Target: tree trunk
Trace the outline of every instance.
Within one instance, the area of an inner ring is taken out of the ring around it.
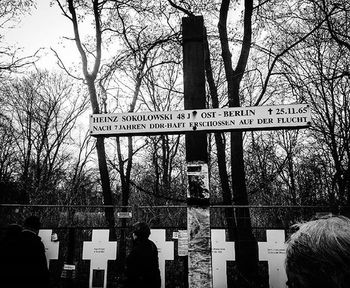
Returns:
[[[96,37],[95,42],[96,53],[95,54],[95,59],[92,72],[88,72],[88,59],[80,38],[80,34],[76,12],[75,4],[73,0],[67,0],[68,8],[71,15],[70,19],[72,22],[75,42],[81,57],[83,74],[88,88],[93,115],[100,113],[95,84],[95,81],[100,68],[101,60],[102,33],[100,19],[100,8],[102,8],[98,2],[98,0],[93,0],[93,12],[94,16]],[[106,158],[104,140],[103,136],[96,139],[96,149],[98,158],[98,162],[102,186],[103,196],[105,205],[113,205],[112,198],[112,192],[111,192],[109,175]],[[105,207],[105,216],[109,227],[112,241],[116,239],[116,235],[114,213],[113,207]]]
[[[258,282],[258,247],[257,242],[253,234],[249,208],[238,208],[235,212],[237,228],[237,238],[235,243],[236,257],[236,262],[241,276],[240,287],[245,287],[247,283],[249,288],[251,284]],[[231,132],[231,152],[232,174],[232,183],[234,203],[237,205],[249,205],[248,197],[245,180],[245,175],[243,155],[242,132]]]
[[[232,205],[232,192],[230,188],[229,178],[226,165],[226,159],[225,144],[223,138],[224,134],[217,131],[214,135],[217,152],[217,157],[219,174],[222,192],[224,205]],[[210,52],[208,40],[207,35],[205,30],[204,49],[205,65],[206,77],[209,87],[212,103],[212,108],[219,108],[218,94],[213,75],[210,57]],[[224,211],[225,216],[228,229],[229,239],[232,242],[236,237],[236,226],[233,208],[225,208]]]
[[[218,25],[222,50],[222,54],[227,82],[228,88],[228,93],[229,107],[240,107],[239,88],[247,63],[250,50],[252,30],[251,20],[253,11],[253,0],[244,0],[245,9],[244,16],[244,32],[241,50],[235,71],[232,67],[231,53],[229,49],[227,30],[227,17],[230,0],[223,0],[220,9],[220,17]],[[239,287],[248,287],[255,286],[258,282],[258,246],[252,230],[249,208],[240,208],[235,210],[235,214],[237,229],[237,238],[235,239],[236,261],[238,269],[240,273]],[[248,205],[249,203],[245,180],[245,175],[243,153],[243,145],[242,132],[238,131],[232,131],[230,135],[231,154],[232,187],[234,204],[239,205]]]
[[[100,173],[101,183],[102,187],[104,204],[107,205],[113,205],[112,192],[110,186],[110,181],[107,163],[106,156],[104,141],[104,137],[97,137],[96,142],[96,148],[98,159],[98,165]],[[115,220],[114,215],[114,211],[113,207],[105,207],[105,215],[108,226],[110,230],[111,239],[116,240]],[[99,109],[97,100],[96,89],[95,84],[93,80],[88,78],[87,83],[91,101],[92,105],[92,109],[94,114],[99,113]]]

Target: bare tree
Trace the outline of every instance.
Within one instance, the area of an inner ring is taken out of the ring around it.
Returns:
[[[4,72],[18,72],[22,70],[27,66],[35,63],[37,59],[36,55],[26,56],[18,56],[19,48],[9,46],[5,43],[3,43],[4,39],[4,35],[0,34],[0,78],[4,77]],[[7,29],[11,29],[16,23],[19,19],[21,15],[28,13],[34,4],[34,1],[30,0],[3,0],[0,4],[0,29],[6,28]]]
[[[315,37],[311,40],[312,46],[307,48],[299,53],[293,55],[299,58],[301,62],[308,65],[302,65],[298,73],[288,77],[291,82],[300,96],[308,100],[312,105],[312,109],[314,117],[313,126],[313,136],[322,150],[327,151],[331,156],[334,173],[331,177],[333,181],[333,191],[329,196],[329,203],[332,205],[337,205],[349,203],[349,151],[349,103],[347,95],[348,93],[349,78],[340,71],[346,71],[347,61],[345,56],[349,54],[342,46],[336,47],[333,42],[328,43]]]
[[[70,137],[78,118],[86,109],[86,102],[74,88],[73,84],[63,77],[59,75],[51,75],[46,72],[41,72],[32,74],[26,78],[20,79],[7,86],[3,93],[5,99],[4,112],[9,120],[8,125],[13,127],[11,138],[13,139],[12,148],[16,152],[18,169],[15,177],[21,178],[22,188],[29,193],[28,198],[31,203],[45,202],[49,200],[54,201],[55,197],[48,197],[48,193],[54,196],[54,190],[60,180],[61,173],[65,169],[67,153],[64,152],[65,147],[65,143]],[[78,93],[77,97],[72,98],[71,93]]]
[[[181,73],[179,72],[180,68],[176,63],[164,63],[156,67],[155,67],[146,74],[144,80],[145,84],[145,88],[141,96],[140,102],[147,107],[148,111],[168,111],[177,107],[182,104],[182,94],[179,90],[178,84]],[[173,196],[173,193],[169,193],[172,189],[172,182],[173,172],[176,168],[176,161],[179,157],[178,155],[181,135],[161,135],[159,136],[153,136],[148,138],[148,145],[151,156],[146,158],[153,163],[152,171],[154,177],[146,177],[154,179],[153,185],[155,195],[162,197]]]
[[[219,30],[222,55],[226,77],[228,90],[228,99],[229,107],[241,107],[240,94],[240,86],[248,61],[252,40],[252,29],[253,1],[249,0],[244,1],[243,39],[239,56],[235,69],[233,67],[229,45],[227,29],[227,18],[229,7],[229,1],[224,0],[221,4],[219,22],[218,26]],[[255,283],[258,281],[258,253],[257,242],[252,231],[249,208],[237,209],[236,216],[236,225],[237,229],[236,238],[236,260],[242,276],[242,286],[245,281]],[[232,199],[235,204],[242,205],[247,205],[249,204],[245,178],[245,171],[243,153],[243,143],[242,132],[232,131],[230,140],[231,156],[232,190],[233,194]]]
[[[74,33],[74,40],[81,57],[84,80],[89,92],[91,106],[93,114],[97,114],[102,112],[99,104],[96,86],[96,80],[100,69],[102,53],[102,40],[101,17],[101,11],[106,3],[105,1],[99,2],[98,0],[94,0],[90,3],[82,1],[80,4],[72,0],[67,0],[66,3],[68,7],[66,7],[58,0],[56,0],[63,13],[71,22]],[[104,205],[113,205],[109,174],[106,157],[104,138],[102,137],[97,137],[96,142],[96,148],[98,159],[98,163],[100,174],[104,200]],[[94,25],[95,33],[95,39],[89,46],[84,44],[80,34],[79,23],[77,12],[78,8],[83,8],[86,13],[91,13]],[[107,206],[105,210],[106,219],[111,230],[112,237],[116,238],[115,228],[114,209]],[[65,68],[62,62],[60,63]],[[91,71],[90,68],[90,62],[91,66]]]
[[[329,32],[332,38],[342,47],[350,51],[350,25],[349,21],[348,16],[350,12],[350,6],[349,2],[344,0],[340,1],[327,0],[323,0],[319,2],[315,1],[315,6],[317,6],[323,15],[322,16],[326,18],[327,26]],[[350,75],[348,69],[343,72],[348,76]]]

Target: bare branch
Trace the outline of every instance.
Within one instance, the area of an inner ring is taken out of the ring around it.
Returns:
[[[60,2],[59,0],[56,0],[56,2],[59,6],[60,9],[65,17],[66,17],[71,21],[73,21],[72,17],[69,16],[66,12],[63,6]]]
[[[73,27],[75,38],[76,45],[78,50],[80,54],[82,59],[83,71],[85,77],[89,77],[90,76],[88,72],[87,57],[82,45],[81,38],[80,40],[80,35],[79,31],[77,18],[75,8],[73,2],[75,1],[71,0],[67,0],[68,2],[69,10],[72,16],[71,19],[73,26]]]
[[[291,45],[284,50],[280,53],[276,55],[268,71],[267,78],[266,76],[262,91],[259,96],[254,106],[258,106],[260,102],[266,91],[273,70],[276,64],[279,59],[280,58],[287,53],[296,46],[304,41],[317,30],[320,28],[325,21],[325,19],[324,19],[310,31]]]
[[[191,17],[195,16],[194,13],[174,3],[173,1],[169,0],[168,0],[169,4],[176,9],[179,10],[188,16]]]
[[[67,67],[66,67],[64,63],[58,54],[57,51],[52,48],[49,49],[55,54],[55,55],[58,61],[58,63],[59,67],[65,71],[65,73],[66,73],[71,77],[75,79],[80,81],[84,81],[84,79],[80,77],[78,77],[72,74]]]

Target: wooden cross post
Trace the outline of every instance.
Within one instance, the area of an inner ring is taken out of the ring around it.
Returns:
[[[188,191],[188,223],[189,253],[188,257],[189,277],[189,287],[212,287],[212,275],[210,245],[209,198],[207,156],[199,152],[204,147],[206,139],[203,135],[208,132],[238,130],[258,130],[277,129],[298,128],[309,127],[311,119],[310,108],[308,104],[290,104],[288,105],[244,107],[221,108],[215,109],[200,109],[177,111],[144,112],[130,113],[100,114],[92,114],[90,120],[90,134],[97,137],[102,136],[106,137],[113,136],[171,134],[186,133],[186,147],[187,171],[189,184]]]
[[[102,114],[93,114],[90,118],[90,134],[97,137],[169,134],[176,134],[185,133],[188,183],[187,197],[188,233],[188,279],[190,288],[213,288],[212,277],[212,262],[210,240],[210,217],[208,161],[206,133],[210,132],[239,130],[243,131],[276,129],[299,128],[309,127],[311,120],[310,107],[306,104],[295,104],[272,106],[236,107],[212,109],[205,109],[205,81],[203,36],[204,28],[202,17],[190,17],[182,19],[183,31],[184,100],[185,110],[179,111],[168,111],[146,112]]]
[[[210,230],[209,184],[208,165],[207,136],[205,131],[194,132],[187,132],[185,136],[188,183],[187,200],[188,258],[188,277],[189,287],[193,288],[197,287],[208,288],[212,288],[212,272]],[[187,17],[182,19],[183,49],[184,93],[184,102],[185,110],[195,109],[205,109],[205,80],[204,57],[204,28],[202,15],[194,17]],[[192,112],[195,117],[198,112],[195,110]]]

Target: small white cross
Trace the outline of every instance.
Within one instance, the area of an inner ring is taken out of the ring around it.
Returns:
[[[286,247],[285,240],[285,230],[266,230],[267,242],[259,242],[259,261],[268,261],[269,281],[269,288],[277,288],[286,287],[285,285],[287,278],[285,268]]]
[[[166,260],[174,260],[174,245],[173,241],[166,241],[166,233],[165,229],[151,229],[151,234],[149,238],[149,239],[155,243],[158,249],[159,266],[161,274],[161,287],[164,288],[165,286],[165,264]]]
[[[92,288],[93,274],[93,270],[104,270],[104,282],[103,287],[106,288],[107,282],[107,266],[108,260],[116,260],[117,242],[115,241],[109,241],[109,230],[92,230],[92,241],[83,241],[83,251],[82,260],[91,260],[90,270],[89,287]]]
[[[45,253],[47,262],[47,266],[49,267],[49,263],[51,259],[58,259],[59,247],[59,242],[57,242],[51,241],[52,230],[48,229],[41,229],[43,230],[39,230],[38,236],[42,238],[41,239],[44,245],[45,249]]]
[[[218,288],[227,288],[227,261],[235,261],[235,247],[234,242],[226,241],[226,235],[224,229],[212,229],[211,232],[212,256],[213,278],[213,287]]]

